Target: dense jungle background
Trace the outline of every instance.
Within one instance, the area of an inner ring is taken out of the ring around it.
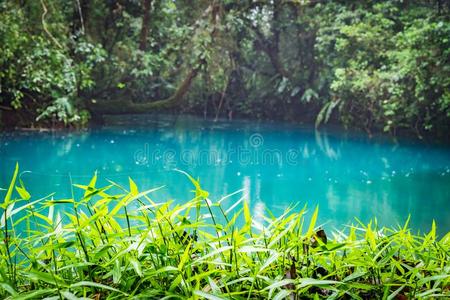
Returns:
[[[241,118],[281,120],[320,126],[326,123],[340,124],[348,128],[358,128],[369,133],[384,132],[396,135],[400,132],[408,132],[420,136],[435,136],[447,138],[450,122],[450,3],[438,0],[420,1],[393,0],[389,1],[233,1],[221,0],[207,1],[143,0],[35,0],[1,0],[0,5],[0,108],[2,126],[37,128],[84,127],[91,120],[100,120],[104,114],[165,113],[189,113],[215,119],[224,118],[232,119]]]

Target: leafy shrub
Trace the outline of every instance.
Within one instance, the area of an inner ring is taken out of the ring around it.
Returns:
[[[91,73],[96,63],[103,61],[104,54],[101,48],[81,40],[74,42],[73,48],[74,56],[70,55],[69,43],[57,46],[53,40],[41,33],[26,33],[28,24],[23,11],[14,5],[4,2],[0,4],[1,10],[0,17],[2,21],[0,25],[0,82],[0,102],[10,106],[16,110],[34,111],[35,115],[35,121],[49,120],[55,122],[60,122],[66,125],[85,122],[86,113],[81,110],[77,101],[79,91],[92,87],[94,83],[91,77]]]
[[[291,208],[279,217],[268,214],[252,216],[246,198],[227,204],[238,192],[212,202],[198,182],[188,175],[195,188],[195,197],[182,205],[170,202],[156,203],[149,197],[154,189],[141,192],[130,178],[128,189],[114,183],[103,187],[96,187],[97,175],[86,185],[74,185],[85,192],[80,199],[55,199],[51,196],[36,200],[32,199],[22,182],[17,183],[17,167],[1,207],[3,211],[1,226],[0,295],[9,299],[55,298],[76,299],[81,297],[151,299],[171,298],[242,299],[282,299],[287,298],[318,299],[389,299],[450,297],[450,268],[449,264],[450,233],[438,240],[434,221],[430,233],[422,236],[414,235],[407,223],[396,229],[378,228],[376,221],[335,232],[331,238],[321,229],[316,228],[318,209],[313,212],[309,225],[305,224],[306,207],[298,211]],[[58,209],[61,204],[65,210]]]
[[[331,99],[327,102],[319,116],[318,123],[328,120],[322,116],[330,113],[330,108],[338,108],[339,119],[347,126],[358,126],[367,130],[377,129],[394,133],[398,129],[413,129],[419,136],[428,131],[439,132],[448,126],[450,109],[448,97],[450,86],[450,69],[449,64],[450,50],[450,25],[444,16],[430,14],[420,7],[413,8],[410,13],[398,18],[401,10],[393,1],[374,5],[370,11],[361,7],[351,12],[347,11],[337,17],[337,21],[332,20],[328,31],[323,31],[324,35],[335,35],[336,41],[331,40],[324,36],[320,37],[318,47],[334,71],[334,78],[330,86]]]

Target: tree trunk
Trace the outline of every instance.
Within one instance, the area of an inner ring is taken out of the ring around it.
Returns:
[[[258,48],[265,52],[268,56],[273,67],[277,73],[286,78],[292,81],[292,77],[288,70],[284,67],[281,59],[280,58],[279,48],[280,36],[280,13],[282,8],[282,4],[278,1],[274,1],[273,8],[273,16],[271,25],[272,37],[267,39],[261,31],[260,31],[258,27],[253,25],[251,20],[247,20],[250,27],[255,33],[257,37],[257,41]]]
[[[184,96],[188,91],[193,79],[197,76],[200,66],[199,67],[191,69],[188,73],[186,77],[177,89],[173,95],[166,99],[139,103],[133,102],[126,98],[118,100],[107,101],[91,102],[88,105],[88,109],[95,114],[135,114],[150,113],[152,110],[165,109],[172,107],[178,104],[182,101]]]
[[[74,8],[72,20],[72,33],[76,38],[81,35],[85,34],[86,30],[87,23],[89,16],[88,14],[90,9],[90,0],[76,0],[74,4]]]
[[[151,8],[151,4],[152,0],[142,0],[143,9],[144,11],[140,36],[140,41],[139,48],[140,50],[145,51],[147,47],[147,41],[149,29],[150,12]]]
[[[88,102],[87,107],[93,114],[126,114],[130,113],[134,114],[145,113],[149,113],[154,110],[165,109],[179,105],[190,88],[192,82],[198,74],[201,68],[207,62],[200,55],[197,59],[197,63],[192,67],[189,70],[186,76],[173,95],[166,99],[138,103],[134,102],[127,98],[109,101]],[[211,5],[205,10],[204,17],[211,13],[211,24],[212,28],[211,33],[212,39],[216,33],[219,10],[214,6]]]
[[[282,8],[282,3],[278,1],[274,1],[273,8],[273,17],[271,27],[272,27],[273,39],[269,45],[267,53],[270,59],[273,66],[279,74],[288,79],[292,81],[291,75],[288,70],[284,67],[282,62],[280,58],[280,49],[279,45],[280,41],[280,26],[281,22],[280,19],[280,15]]]

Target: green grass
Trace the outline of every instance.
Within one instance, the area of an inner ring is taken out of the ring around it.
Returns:
[[[105,299],[224,299],[322,299],[393,299],[450,297],[450,233],[438,240],[434,221],[430,233],[421,236],[413,235],[407,224],[395,229],[378,228],[376,222],[348,227],[342,232],[326,233],[316,227],[317,207],[312,214],[307,214],[306,208],[287,211],[277,218],[269,213],[254,220],[245,199],[230,204],[231,196],[213,202],[195,179],[186,174],[196,188],[194,198],[185,204],[155,203],[151,198],[152,190],[140,192],[131,178],[128,187],[122,187],[114,183],[100,188],[96,187],[97,175],[86,185],[73,185],[85,191],[80,199],[53,200],[52,196],[34,201],[21,181],[17,179],[17,167],[2,204],[0,279],[0,298],[15,299],[77,299],[82,298]],[[304,216],[311,220],[307,224]]]

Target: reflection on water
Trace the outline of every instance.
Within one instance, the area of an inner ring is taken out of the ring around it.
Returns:
[[[315,132],[310,129],[284,125],[262,125],[248,122],[216,123],[186,118],[169,119],[157,119],[153,115],[114,120],[114,125],[79,133],[4,133],[1,137],[0,152],[1,158],[0,187],[6,188],[14,165],[18,160],[22,171],[31,171],[22,174],[21,178],[35,197],[42,196],[56,190],[56,197],[64,198],[71,195],[69,173],[75,183],[87,183],[96,169],[102,178],[126,184],[129,175],[144,189],[163,185],[167,186],[152,197],[158,201],[173,199],[180,202],[190,199],[192,187],[187,179],[174,168],[181,169],[201,179],[202,186],[210,192],[211,198],[218,199],[241,188],[252,208],[254,217],[258,219],[266,208],[277,213],[299,201],[299,209],[306,203],[311,207],[319,203],[320,209],[319,221],[331,227],[354,222],[353,216],[365,221],[375,216],[380,224],[391,225],[404,222],[410,213],[412,217],[412,225],[419,230],[428,230],[433,218],[437,221],[441,232],[450,230],[450,214],[447,208],[450,201],[450,148],[420,144],[407,141],[397,144],[381,140],[370,140],[363,136],[353,136],[334,133]],[[236,195],[226,200],[229,208],[242,195]]]

